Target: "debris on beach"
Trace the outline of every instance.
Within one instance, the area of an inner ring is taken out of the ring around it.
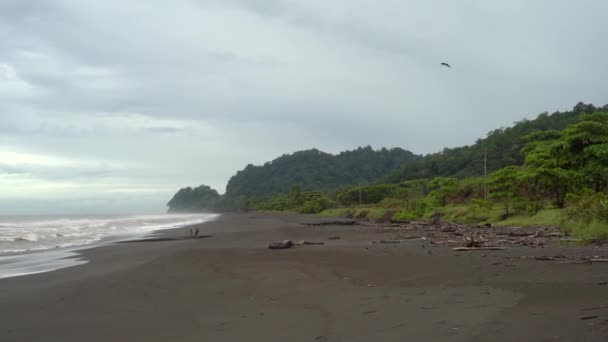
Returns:
[[[434,217],[428,221],[390,220],[375,221],[365,218],[354,218],[353,214],[349,218],[338,221],[329,220],[316,223],[314,225],[330,225],[357,224],[357,231],[368,231],[380,234],[381,238],[373,239],[369,244],[397,244],[412,239],[419,239],[423,241],[422,248],[427,248],[424,242],[428,241],[430,246],[438,248],[445,246],[456,252],[479,251],[500,251],[515,248],[529,248],[540,249],[550,246],[562,246],[566,244],[580,242],[580,239],[573,238],[556,227],[547,226],[535,227],[500,226],[489,224],[479,224],[475,225],[444,222],[440,216]],[[608,263],[608,256],[583,257],[579,256],[541,256],[536,255],[528,259],[543,261],[552,261],[563,264],[575,264]],[[329,240],[340,238],[331,236]],[[593,241],[598,245],[603,245],[598,241]]]
[[[507,249],[503,247],[492,246],[489,246],[485,247],[456,247],[451,249],[454,251],[480,251],[499,250],[503,250]]]
[[[421,239],[422,237],[418,235],[398,235],[397,234],[396,239],[401,240],[406,240]]]
[[[402,242],[399,240],[377,240],[375,241],[371,241],[372,244],[397,244]]]
[[[308,241],[302,240],[304,241],[299,241],[294,243],[294,245],[323,245],[326,243],[322,242],[318,242]]]
[[[487,243],[488,241],[481,235],[480,234],[476,235],[472,232],[469,236],[465,236],[464,239],[465,247],[472,248],[474,248],[487,247]]]
[[[327,240],[338,240],[342,238],[339,236],[332,236],[327,238],[329,239]]]
[[[449,245],[458,244],[459,242],[455,240],[440,241],[436,241],[432,240],[431,239],[430,244],[435,245]]]
[[[429,223],[410,221],[393,221],[389,224],[374,224],[377,234],[395,234],[394,240],[404,240],[408,238],[430,239],[432,245],[449,245],[455,247],[464,247],[468,248],[481,247],[512,247],[523,246],[535,248],[542,248],[551,242],[563,243],[568,242],[574,242],[578,240],[568,237],[562,232],[553,227],[524,228],[520,227],[494,227],[490,225],[469,225],[444,222],[436,218]],[[408,235],[401,235],[407,231]],[[362,225],[372,225],[362,223]]]
[[[270,249],[286,249],[290,248],[294,246],[293,242],[290,240],[281,240],[283,241],[271,242],[268,247]]]
[[[359,223],[355,220],[323,220],[325,221],[320,221],[304,223],[305,225],[310,226],[338,226],[351,225],[355,225]]]

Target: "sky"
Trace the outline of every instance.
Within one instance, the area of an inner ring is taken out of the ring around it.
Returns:
[[[99,213],[162,212],[173,193],[180,187],[207,184],[223,192],[230,177],[249,163],[262,164],[283,154],[314,147],[332,153],[367,145],[374,147],[401,147],[421,155],[472,143],[493,129],[545,112],[570,110],[579,100],[601,106],[608,103],[608,45],[604,44],[608,31],[608,2],[597,0],[428,0],[424,1],[402,0],[175,0],[122,1],[116,0],[1,0],[0,11],[0,214]],[[450,63],[452,68],[441,67],[440,62]]]

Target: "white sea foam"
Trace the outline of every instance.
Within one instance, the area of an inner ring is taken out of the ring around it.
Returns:
[[[12,222],[0,220],[0,253],[57,248],[59,246],[78,246],[90,244],[105,238],[112,236],[138,235],[156,230],[166,229],[204,222],[212,218],[211,214],[194,214],[192,215],[153,215],[122,217],[72,218],[59,218],[42,220],[38,219],[22,220]]]
[[[96,217],[28,218],[24,217],[0,218],[0,278],[43,272],[87,262],[83,260],[73,258],[75,251],[98,244],[101,240],[112,241],[143,236],[157,230],[176,228],[208,221],[218,216],[214,214],[184,214],[180,215],[156,215],[109,217]]]

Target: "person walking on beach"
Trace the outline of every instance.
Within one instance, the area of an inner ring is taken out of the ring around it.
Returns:
[[[199,229],[197,227],[194,227],[190,228],[190,234],[191,238],[197,238],[199,234]]]

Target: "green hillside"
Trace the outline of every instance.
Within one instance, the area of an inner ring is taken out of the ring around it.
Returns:
[[[579,103],[569,112],[558,112],[551,114],[543,113],[533,120],[523,120],[515,123],[512,127],[496,129],[488,133],[486,138],[478,139],[474,145],[454,148],[445,148],[442,152],[428,155],[418,160],[404,164],[390,174],[386,181],[392,183],[398,183],[405,180],[412,179],[443,177],[465,178],[483,175],[484,165],[484,152],[487,156],[487,168],[489,173],[510,165],[523,165],[524,157],[521,151],[526,142],[524,138],[530,133],[549,130],[561,130],[578,121],[581,113],[591,113],[597,110],[596,106]]]
[[[420,159],[421,158],[410,152],[399,148],[374,150],[368,146],[334,155],[314,149],[284,155],[272,161],[260,166],[249,165],[230,179],[226,188],[226,196],[230,198],[237,198],[241,196],[252,197],[265,197],[279,193],[288,193],[294,186],[298,186],[302,191],[327,191],[337,189],[341,187],[374,182],[387,176],[392,171],[401,165]]]
[[[608,140],[608,105],[600,108],[579,102],[570,112],[542,113],[534,120],[522,120],[511,127],[494,130],[471,146],[444,149],[441,153],[419,156],[398,148],[377,150],[367,147],[332,155],[315,149],[284,155],[261,166],[249,165],[230,179],[224,196],[207,187],[181,189],[168,204],[170,211],[191,211],[229,209],[296,211],[304,213],[347,213],[405,220],[420,219],[442,214],[447,220],[463,223],[522,224],[560,225],[566,231],[587,239],[608,238]],[[484,155],[487,156],[487,177],[483,176]]]

